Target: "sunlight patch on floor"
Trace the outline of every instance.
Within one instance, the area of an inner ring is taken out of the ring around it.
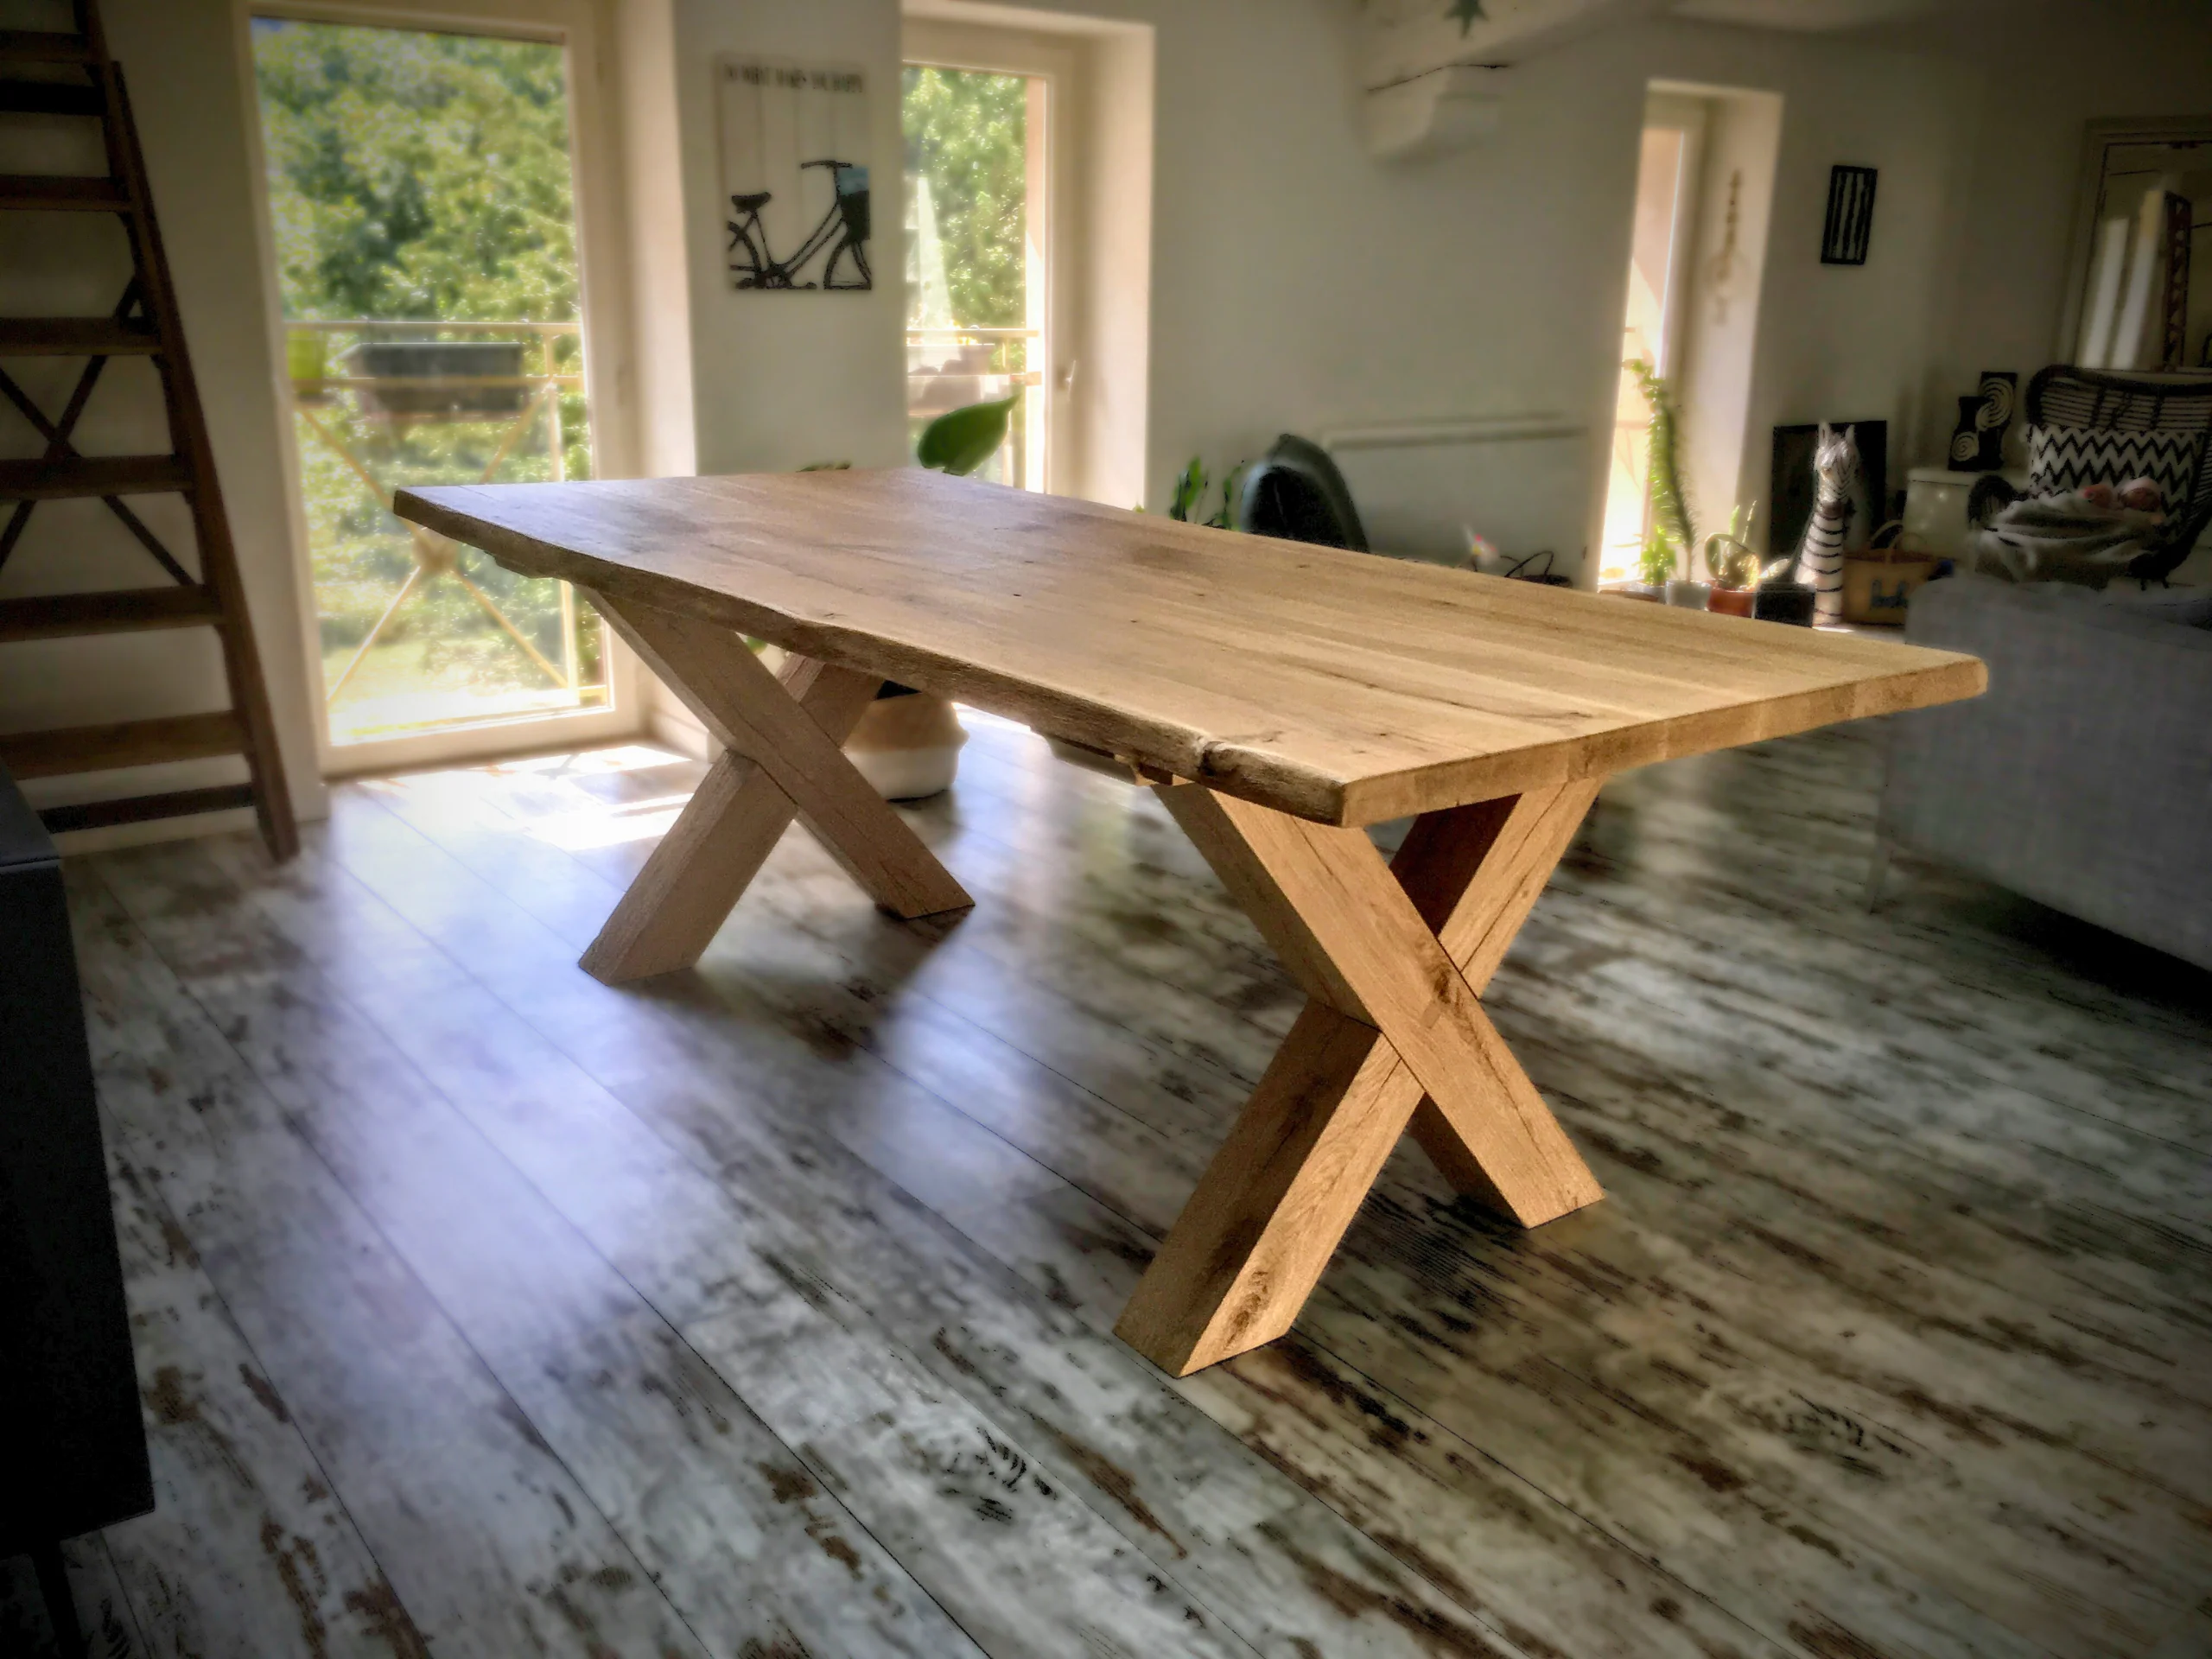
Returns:
[[[525,822],[525,832],[533,839],[564,851],[577,851],[657,838],[665,834],[690,798],[689,792],[618,805],[595,802],[570,812],[543,815]]]

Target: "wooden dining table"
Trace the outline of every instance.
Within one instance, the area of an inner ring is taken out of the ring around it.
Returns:
[[[1607,777],[1625,768],[1977,695],[1986,682],[1979,659],[1892,641],[1697,613],[1225,531],[915,469],[404,489],[395,511],[525,575],[569,581],[719,741],[722,752],[582,960],[596,978],[617,984],[692,966],[794,817],[804,823],[881,907],[908,918],[968,908],[971,897],[845,757],[841,746],[887,679],[1019,721],[1152,788],[1305,990],[1306,1003],[1120,1317],[1116,1333],[1168,1372],[1185,1376],[1287,1332],[1400,1136],[1408,1132],[1458,1190],[1533,1228],[1599,1200],[1597,1180],[1485,1012],[1480,997]],[[1366,827],[1408,817],[1413,823],[1387,861]],[[765,667],[751,639],[783,648],[781,672]]]

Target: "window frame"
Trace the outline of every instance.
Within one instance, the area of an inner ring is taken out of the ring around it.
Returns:
[[[1077,41],[1018,29],[907,15],[903,20],[900,66],[1032,77],[1045,83],[1043,229],[1035,229],[1035,203],[1030,203],[1033,244],[1041,249],[1043,270],[1040,336],[1033,359],[1044,373],[1045,442],[1033,448],[1041,456],[1041,492],[1064,494],[1076,473],[1071,395],[1077,365],[1065,351],[1066,343],[1081,338],[1077,283],[1069,279],[1081,252],[1071,206],[1077,199],[1071,143],[1081,88]]]
[[[570,175],[577,238],[579,317],[583,335],[586,404],[595,478],[633,477],[639,471],[639,430],[620,389],[634,385],[622,221],[618,110],[604,89],[612,73],[611,48],[594,0],[475,0],[461,6],[397,0],[232,0],[244,94],[259,257],[270,276],[267,324],[277,372],[284,483],[299,587],[299,613],[319,771],[333,779],[613,743],[642,736],[649,730],[652,702],[637,657],[602,619],[601,644],[609,693],[605,708],[496,721],[347,744],[333,742],[325,697],[319,609],[311,569],[300,450],[286,365],[281,285],[277,283],[264,132],[251,37],[253,19],[454,32],[543,42],[563,48],[571,124]]]
[[[1710,105],[1703,98],[1654,86],[1647,92],[1643,117],[1637,130],[1639,148],[1645,134],[1656,130],[1678,132],[1681,141],[1675,162],[1664,291],[1661,296],[1661,326],[1653,372],[1679,389],[1687,361],[1690,293],[1694,279],[1694,260],[1701,213],[1706,150],[1711,119]],[[1611,509],[1610,462],[1598,497],[1597,517],[1599,531],[1592,543],[1596,551],[1590,578],[1596,582],[1634,580],[1636,568],[1633,558],[1608,575],[1606,559],[1611,550],[1603,535]],[[1644,537],[1651,534],[1655,515],[1648,465],[1640,517]],[[1640,170],[1630,199],[1631,237],[1643,183]],[[1618,404],[1607,430],[1618,433]],[[1694,571],[1695,549],[1686,550]]]

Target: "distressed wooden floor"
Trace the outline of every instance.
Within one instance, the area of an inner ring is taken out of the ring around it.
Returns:
[[[296,865],[273,871],[245,837],[77,860],[69,870],[161,1509],[69,1550],[99,1655],[303,1656],[1379,1655],[1893,1659],[2212,1654],[2212,981],[1961,878],[1908,870],[1878,915],[1858,906],[1877,768],[1872,734],[1847,730],[1646,771],[1612,785],[1490,994],[1497,1020],[1589,1157],[1611,1200],[1529,1236],[1455,1205],[1413,1149],[1402,1149],[1291,1339],[1173,1384],[1109,1337],[1113,1317],[1300,1000],[1148,796],[1052,763],[1027,733],[979,720],[956,794],[912,816],[982,904],[950,925],[887,920],[798,832],[696,974],[611,991],[572,963],[699,769],[639,749],[347,786]],[[0,1568],[0,1649],[41,1650],[26,1569]]]

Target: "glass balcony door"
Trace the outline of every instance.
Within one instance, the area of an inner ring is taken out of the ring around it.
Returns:
[[[976,475],[1033,490],[1051,489],[1052,389],[1049,382],[1051,121],[1054,76],[1005,63],[978,67],[974,55],[963,61],[909,61],[901,87],[906,180],[907,398],[911,442],[936,416],[966,404],[1015,397],[1020,399],[1002,449]]]
[[[1651,534],[1650,414],[1640,380],[1625,365],[1637,361],[1670,381],[1679,378],[1688,254],[1695,221],[1694,196],[1703,135],[1701,109],[1681,99],[1654,97],[1642,136],[1618,379],[1599,580],[1622,581],[1636,575],[1647,537]]]
[[[328,770],[345,772],[616,734],[614,649],[590,606],[565,583],[514,576],[483,554],[393,516],[397,488],[435,483],[562,481],[594,475],[575,194],[569,54],[562,41],[265,16],[255,17],[252,35],[314,613]]]

